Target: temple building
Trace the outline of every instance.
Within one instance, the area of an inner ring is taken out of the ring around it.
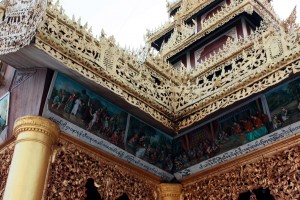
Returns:
[[[99,37],[93,36],[89,27],[78,19],[68,17],[59,4],[48,0],[3,0],[0,5],[0,199],[6,200],[101,199],[159,200],[200,199],[220,200],[277,199],[300,199],[300,28],[296,21],[296,8],[286,20],[280,20],[274,11],[269,0],[178,0],[167,3],[169,21],[154,31],[147,30],[145,47],[135,50],[130,50],[120,47],[114,37],[101,32]]]

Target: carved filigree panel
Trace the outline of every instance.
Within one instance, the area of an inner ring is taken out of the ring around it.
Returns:
[[[295,145],[289,148],[279,151],[271,156],[265,156],[267,157],[260,156],[245,162],[242,164],[235,165],[233,168],[220,170],[221,172],[214,173],[214,175],[207,174],[201,178],[191,183],[186,183],[183,189],[185,194],[184,193],[185,199],[204,199],[216,199],[214,200],[223,199],[237,199],[239,195],[244,192],[251,191],[254,189],[263,188],[269,188],[275,199],[283,199],[287,200],[298,199],[300,198],[300,154],[300,145]]]
[[[213,55],[190,72],[185,69],[173,69],[161,55],[155,55],[148,49],[144,49],[142,62],[139,60],[140,53],[121,48],[116,44],[113,37],[106,38],[103,32],[99,39],[93,37],[89,31],[78,22],[69,19],[60,8],[58,4],[49,3],[46,16],[38,29],[34,46],[41,49],[64,64],[68,68],[82,74],[85,78],[89,79],[113,92],[121,97],[130,104],[149,114],[156,120],[160,122],[166,127],[178,131],[190,126],[221,108],[224,108],[282,81],[293,73],[298,72],[297,65],[300,49],[299,36],[296,31],[286,31],[267,14],[263,24],[252,34],[247,37],[233,40],[228,40],[219,52]],[[252,6],[256,11],[265,12],[265,8],[260,2],[245,0],[234,0],[235,9],[241,9],[240,12],[252,12]],[[187,29],[189,43],[195,42],[192,29],[183,23],[177,28],[181,29],[182,34]],[[226,20],[213,20],[213,18],[221,18],[226,12],[217,14],[205,23],[226,23]],[[237,3],[242,2],[251,6],[245,7]],[[178,29],[173,35],[179,34]],[[181,51],[179,46],[175,51]],[[297,63],[289,66],[292,62]],[[75,34],[74,29],[78,30]]]
[[[82,147],[79,145],[65,139],[61,138],[54,152],[54,156],[50,165],[49,176],[45,195],[45,199],[84,199],[85,195],[85,185],[88,178],[93,178],[98,189],[98,191],[104,199],[115,199],[125,193],[127,194],[130,199],[158,199],[158,192],[157,183],[137,172],[133,172],[129,169],[103,157]]]
[[[0,55],[7,54],[7,53],[14,52],[22,48],[30,43],[35,34],[38,25],[41,21],[46,9],[47,2],[46,0],[26,1],[18,1],[6,0],[2,2],[4,2],[6,6],[5,16],[4,20],[0,24]]]
[[[11,163],[14,150],[15,143],[11,143],[1,149],[0,150],[0,164],[1,162],[0,169],[0,199],[2,199],[4,194],[4,190],[6,185],[6,182],[8,175],[10,164]]]

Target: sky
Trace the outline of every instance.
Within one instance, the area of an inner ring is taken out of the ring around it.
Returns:
[[[87,22],[92,28],[93,36],[99,36],[102,28],[107,35],[107,36],[114,35],[116,42],[120,44],[123,47],[128,47],[136,49],[145,43],[144,40],[144,36],[146,33],[146,29],[153,30],[168,21],[168,17],[166,5],[166,0],[86,0],[82,1],[76,0],[60,0],[60,3],[65,10],[65,12],[71,19],[73,14],[77,20],[80,16],[83,25]],[[296,4],[297,6],[297,22],[300,23],[300,0],[273,0],[273,7],[281,19],[287,18],[293,9]]]

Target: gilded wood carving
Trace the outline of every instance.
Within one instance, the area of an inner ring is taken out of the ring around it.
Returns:
[[[0,158],[1,162],[0,169],[0,199],[2,199],[4,194],[4,190],[6,185],[6,182],[8,175],[10,164],[11,163],[14,150],[15,143],[11,143],[6,146],[3,146],[2,150],[1,148],[0,151]]]
[[[167,62],[165,57],[148,47],[135,51],[130,50],[119,47],[112,36],[106,37],[102,31],[99,38],[93,37],[87,24],[82,26],[80,20],[68,18],[58,3],[54,4],[49,0],[45,17],[36,30],[37,24],[30,24],[30,30],[35,30],[35,46],[41,49],[62,63],[68,68],[78,73],[120,96],[126,101],[151,116],[166,127],[177,132],[188,127],[221,108],[224,108],[238,101],[278,83],[293,74],[298,73],[300,49],[299,36],[299,29],[292,17],[281,25],[272,10],[267,12],[265,6],[270,4],[263,0],[234,0],[203,22],[203,32],[193,33],[193,26],[185,24],[184,19],[212,1],[181,1],[182,7],[173,25],[177,27],[169,42],[163,45],[163,51],[175,53],[224,24],[241,12],[251,13],[255,11],[262,16],[264,22],[257,31],[245,38],[229,39],[219,52],[212,55],[190,72],[183,66],[179,69],[175,69]],[[18,49],[26,44],[16,45],[16,41],[21,38],[28,43],[28,37],[16,37],[13,41],[4,34],[14,35],[8,29],[17,26],[22,30],[14,30],[19,34],[23,33],[22,25],[22,13],[17,16],[21,19],[19,24],[12,24],[7,17],[2,36],[4,43],[0,45],[6,51],[1,53],[9,52],[8,48]],[[28,6],[26,12],[35,7],[34,12],[29,21],[34,20],[38,23],[44,11],[44,0]]]
[[[299,145],[295,145],[289,148],[281,150],[271,156],[257,156],[245,162],[238,164],[236,162],[235,166],[227,169],[220,170],[221,172],[215,172],[212,174],[208,174],[204,176],[200,176],[197,180],[185,183],[183,188],[185,199],[208,199],[212,200],[227,199],[237,199],[241,193],[260,188],[269,188],[275,199],[283,199],[287,200],[298,199],[300,198],[300,189],[299,185],[300,181],[300,157],[299,159],[300,149]]]
[[[158,199],[158,183],[143,175],[133,171],[123,166],[84,148],[79,145],[65,139],[60,138],[57,147],[55,148],[54,153],[50,167],[48,181],[45,195],[45,199],[83,199],[85,196],[85,185],[88,178],[93,178],[98,189],[98,191],[104,199],[116,199],[124,193],[126,193],[130,199]]]
[[[166,126],[178,131],[191,125],[217,110],[265,89],[283,80],[291,74],[298,72],[298,62],[297,57],[300,51],[300,47],[297,32],[293,31],[287,32],[282,28],[269,21],[261,25],[259,29],[248,37],[234,40],[229,39],[220,51],[212,56],[190,73],[184,69],[173,69],[161,56],[152,54],[147,47],[141,54],[146,55],[144,62],[139,62],[139,57],[132,52],[117,46],[112,37],[106,38],[104,32],[99,40],[92,37],[88,31],[82,28],[74,21],[69,20],[56,6],[52,5],[47,12],[47,16],[38,29],[36,46],[42,49],[52,56],[66,64],[70,68],[121,96],[129,103],[138,107]],[[179,23],[178,28],[183,31],[189,28]],[[75,34],[71,27],[80,31],[82,34]],[[230,70],[226,69],[230,65]]]

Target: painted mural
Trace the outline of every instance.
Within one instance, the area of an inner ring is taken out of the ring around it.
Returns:
[[[175,152],[174,165],[174,170],[175,172],[189,167],[203,161],[255,140],[269,133],[268,129],[269,127],[269,119],[267,115],[262,112],[261,100],[256,100],[245,105],[203,126],[197,128],[188,132],[179,138],[176,139],[173,144],[173,152]]]
[[[83,87],[83,86],[61,74],[58,74],[48,103],[48,109],[52,112],[86,130],[106,140],[123,149],[124,149],[124,139],[128,113],[107,101],[93,92]]]
[[[278,129],[294,122],[299,121],[300,117],[300,79],[296,79],[285,84],[271,91],[266,94],[266,97],[268,104],[272,121],[271,129],[274,130]]]
[[[179,137],[172,138],[152,127],[113,104],[112,104],[90,90],[61,74],[57,73],[53,86],[48,98],[47,110],[52,113],[47,116],[58,123],[62,129],[87,142],[109,152],[118,157],[143,168],[153,173],[171,180],[173,172],[177,177],[185,177],[186,174],[190,174],[194,170],[195,172],[226,160],[229,153],[235,157],[246,152],[259,141],[272,135],[288,125],[299,121],[300,115],[300,79],[291,81],[265,94],[266,100],[264,102],[262,97],[251,101],[208,122],[193,128],[183,133]],[[8,108],[8,103],[5,103],[5,97],[3,97],[0,102],[4,108],[0,115],[2,119]],[[72,127],[72,123],[78,127]],[[104,143],[99,139],[103,139]]]
[[[49,97],[47,108],[50,112],[60,117],[94,135],[99,137],[120,148],[140,159],[141,159],[159,168],[169,172],[172,170],[172,163],[173,165],[171,154],[172,142],[172,138],[148,125],[124,111],[115,105],[107,101],[98,95],[62,74],[57,73],[53,87]],[[45,114],[47,115],[52,118],[53,114]]]
[[[2,97],[0,99],[0,135],[5,128],[6,128],[7,124],[8,117],[9,103],[9,93],[6,94]]]
[[[173,167],[172,154],[172,138],[168,137],[161,132],[146,124],[134,117],[131,117],[128,132],[126,143],[126,150],[137,157],[142,159],[166,171],[171,172]]]

